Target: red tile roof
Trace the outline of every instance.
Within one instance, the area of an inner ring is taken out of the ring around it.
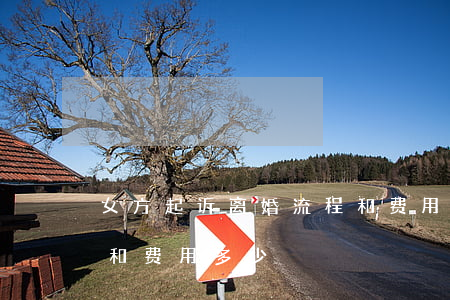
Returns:
[[[79,174],[53,159],[32,146],[28,144],[4,130],[0,128],[0,184],[78,184],[83,183],[83,177]]]

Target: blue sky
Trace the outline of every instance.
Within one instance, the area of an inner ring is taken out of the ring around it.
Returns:
[[[259,166],[279,160],[295,158],[302,159],[314,154],[345,153],[384,156],[395,162],[398,157],[433,149],[437,146],[449,146],[450,136],[449,114],[450,106],[450,1],[291,1],[281,0],[270,3],[266,1],[226,1],[200,0],[193,13],[200,18],[215,20],[217,38],[230,44],[230,64],[235,70],[233,75],[240,77],[323,77],[323,146],[271,147],[245,147],[243,151],[244,163],[250,166]],[[88,148],[55,146],[50,155],[86,176],[98,159]],[[3,20],[15,10],[11,2],[1,4],[1,16]],[[125,11],[138,1],[126,1],[128,7],[122,7],[124,1],[111,1],[110,7],[116,6]],[[303,123],[299,111],[298,130],[308,130],[308,124]]]

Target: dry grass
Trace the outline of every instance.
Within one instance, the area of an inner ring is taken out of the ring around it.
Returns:
[[[89,270],[88,275],[77,280],[62,294],[57,296],[56,299],[186,299],[216,299],[216,294],[206,295],[206,284],[200,283],[195,280],[195,270],[194,265],[180,262],[182,247],[189,247],[189,235],[186,231],[169,236],[155,238],[149,237],[140,237],[147,245],[139,247],[127,252],[127,262],[123,264],[114,264],[108,259],[103,259],[88,265],[83,265],[71,271],[75,273]],[[295,299],[283,279],[272,266],[271,261],[272,254],[264,247],[264,233],[272,218],[268,217],[258,217],[256,221],[256,244],[266,251],[267,256],[257,264],[257,273],[253,276],[243,277],[234,279],[236,290],[232,292],[227,292],[227,298],[234,299]],[[157,247],[161,249],[161,264],[146,264],[145,253],[147,247]],[[112,250],[104,248],[97,251],[103,251],[106,255]],[[121,241],[117,241],[119,246]]]
[[[382,194],[383,189],[359,184],[337,183],[331,183],[319,184],[313,183],[311,184],[276,184],[260,185],[254,188],[239,192],[216,194],[216,196],[226,197],[228,196],[233,197],[240,196],[248,199],[252,196],[268,197],[277,197],[283,199],[299,199],[301,193],[304,198],[316,203],[322,203],[326,202],[326,198],[331,196],[342,197],[344,202],[357,201],[359,196],[368,198],[373,197],[375,198]]]
[[[390,202],[380,206],[379,219],[380,224],[400,229],[406,233],[433,241],[450,245],[450,186],[409,186],[398,188],[407,196],[405,214],[395,213],[393,215]],[[429,198],[438,198],[438,214],[429,213],[428,209],[423,212],[424,202],[424,197]],[[408,210],[416,210],[415,228],[411,228],[412,221]],[[372,213],[370,218],[375,218]]]
[[[230,198],[235,198],[239,197],[247,200],[246,204],[248,211],[254,211],[250,202],[251,196],[259,196],[260,202],[258,205],[258,211],[261,211],[261,202],[262,198],[268,199],[276,197],[280,208],[284,208],[293,207],[295,203],[293,199],[300,199],[300,192],[304,198],[312,203],[325,203],[327,197],[342,197],[343,202],[349,202],[358,201],[359,196],[366,198],[372,198],[374,199],[381,198],[384,193],[385,189],[366,185],[342,183],[318,184],[275,184],[261,185],[247,190],[231,193],[217,193],[206,195],[213,198],[210,202],[216,202],[218,207],[225,209],[229,209],[230,203]],[[189,207],[198,209],[198,203],[191,202],[188,206]]]
[[[113,194],[87,194],[65,193],[44,193],[40,194],[16,194],[16,214],[27,214],[36,213],[42,226],[28,231],[18,231],[15,235],[16,242],[33,239],[107,230],[123,230],[122,211],[120,205],[116,204],[114,208],[118,211],[118,215],[111,212],[104,214],[105,209],[102,202],[108,198],[112,199]],[[196,201],[191,201],[182,205],[183,209],[199,209],[198,201],[199,197],[210,197],[215,198],[207,201],[222,210],[230,210],[230,198],[240,197],[246,200],[246,210],[254,213],[254,208],[249,199],[255,195],[265,199],[276,198],[280,209],[294,206],[294,198],[299,199],[301,192],[305,199],[315,203],[326,203],[326,198],[331,196],[342,197],[344,202],[357,201],[359,196],[367,198],[379,198],[383,193],[384,189],[355,184],[285,184],[283,185],[264,185],[243,191],[232,193],[217,193],[206,195],[199,195],[195,197]],[[132,232],[137,229],[140,223],[140,216],[142,208],[134,215],[135,205],[128,214],[128,232]],[[262,214],[261,201],[257,206],[257,213]],[[143,195],[137,195],[138,200]],[[173,198],[178,200],[178,195]]]

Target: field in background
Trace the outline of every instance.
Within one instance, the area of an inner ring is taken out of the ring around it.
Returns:
[[[33,194],[16,194],[16,203],[51,203],[84,202],[94,202],[101,203],[102,201],[106,201],[108,197],[111,199],[116,195],[114,194],[94,194],[72,193],[35,193]],[[134,195],[139,199],[145,195]]]
[[[336,197],[342,197],[344,202],[358,201],[358,197],[375,198],[382,195],[383,189],[371,187],[366,185],[341,183],[326,183],[322,184],[313,183],[309,184],[272,184],[262,185],[243,191],[225,194],[227,193],[217,194],[223,197],[228,196],[240,196],[248,199],[252,196],[271,197],[275,197],[288,200],[299,199],[301,192],[305,199],[310,200],[316,203],[325,203],[327,197],[335,196]]]
[[[322,184],[313,183],[309,184],[273,184],[261,185],[247,190],[231,193],[215,193],[208,196],[214,198],[210,202],[217,201],[219,206],[229,210],[230,197],[234,199],[239,197],[247,200],[247,210],[252,211],[252,206],[250,200],[252,196],[259,196],[260,203],[262,199],[277,198],[278,204],[280,208],[285,208],[294,207],[294,199],[299,199],[301,192],[304,199],[311,201],[311,204],[326,203],[328,197],[342,197],[342,202],[351,202],[358,201],[360,196],[366,198],[377,199],[381,198],[384,193],[385,189],[361,184],[337,183],[326,183]],[[198,208],[198,203],[191,203],[189,207]],[[261,211],[261,204],[258,204],[258,211]]]
[[[106,210],[103,203],[108,197],[112,199],[114,195],[104,194],[47,193],[39,194],[16,194],[16,214],[27,214],[36,213],[42,226],[26,231],[17,231],[15,235],[15,242],[33,239],[107,230],[123,230],[122,209],[118,203],[113,208],[118,211],[117,215],[111,212],[102,213]],[[264,185],[244,191],[232,193],[219,193],[207,195],[196,195],[187,203],[183,203],[182,207],[186,210],[199,208],[197,199],[208,197],[214,198],[207,201],[222,210],[228,210],[230,206],[230,198],[246,198],[246,210],[253,212],[254,208],[250,201],[251,196],[257,196],[261,198],[277,198],[279,209],[294,207],[294,198],[298,199],[301,192],[306,200],[317,203],[324,203],[329,196],[342,197],[344,202],[357,201],[359,196],[367,198],[379,198],[383,193],[384,189],[355,184],[281,184],[279,185]],[[139,227],[142,209],[141,207],[134,215],[136,204],[128,214],[128,232],[131,233]],[[257,206],[257,213],[262,214],[261,202]],[[136,195],[139,200],[141,195]]]
[[[82,233],[110,230],[123,230],[123,219],[122,210],[119,204],[116,204],[114,208],[118,211],[118,215],[111,212],[104,214],[105,209],[100,199],[99,202],[70,202],[48,203],[43,202],[35,203],[16,203],[16,214],[37,214],[40,223],[40,227],[27,230],[17,230],[14,236],[16,242],[50,237],[54,237]],[[141,219],[139,214],[137,215],[130,213],[128,216],[128,227],[130,233],[138,227]],[[50,199],[58,194],[46,194]]]
[[[386,226],[400,229],[409,234],[434,241],[450,245],[450,186],[440,186],[407,186],[397,187],[407,196],[405,214],[394,213],[393,215],[390,202],[380,206],[379,219],[379,223]],[[424,205],[424,197],[429,198],[438,198],[438,214],[430,213],[427,208],[422,214]],[[408,224],[412,222],[409,210],[416,210],[415,228],[411,228]],[[371,214],[370,218],[374,218],[374,214]]]
[[[40,249],[31,249],[21,250],[23,258],[51,252],[62,257],[65,280],[68,289],[62,295],[58,295],[55,299],[119,299],[131,297],[135,299],[216,299],[216,294],[206,295],[206,285],[196,281],[194,266],[180,263],[182,247],[189,247],[189,233],[185,231],[170,235],[150,236],[135,236],[125,240],[119,235],[102,235],[87,239],[69,238],[62,244],[47,245]],[[37,194],[33,195],[17,195],[16,213],[37,213],[42,227],[24,231],[17,231],[15,235],[17,240],[25,240],[87,232],[117,229],[122,229],[122,219],[120,206],[116,204],[119,214],[106,213],[102,203],[109,195],[51,194]],[[227,194],[201,195],[201,197],[214,197],[215,206],[225,209],[229,208],[229,198],[239,196],[248,200],[255,195],[268,198],[273,197],[278,198],[280,208],[292,207],[294,198],[298,199],[300,191],[307,200],[324,203],[329,196],[342,197],[344,201],[357,201],[358,197],[375,198],[383,193],[382,189],[352,184],[296,184],[294,185],[268,185],[237,193]],[[266,252],[267,256],[257,264],[256,275],[234,279],[236,291],[227,293],[227,297],[235,299],[296,299],[291,287],[287,286],[283,278],[275,269],[272,263],[276,253],[272,253],[265,243],[265,230],[277,216],[261,216],[261,207],[259,203],[256,221],[256,246]],[[148,247],[161,247],[161,264],[146,264],[145,255]],[[127,249],[127,264],[111,264],[111,248]],[[140,217],[130,213],[129,227],[136,228],[140,221]],[[197,202],[183,203],[184,208],[198,208]],[[247,210],[253,211],[251,204],[247,202]],[[96,202],[76,201],[83,199]],[[47,203],[46,198],[54,202]]]

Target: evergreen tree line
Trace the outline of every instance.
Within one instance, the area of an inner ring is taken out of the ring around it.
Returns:
[[[450,148],[438,147],[432,151],[426,151],[421,155],[417,153],[413,155],[403,158],[399,158],[397,162],[393,165],[391,173],[390,181],[399,185],[446,185],[450,184]]]
[[[189,193],[198,192],[227,191],[232,192],[247,189],[256,186],[258,183],[259,173],[258,168],[241,167],[237,168],[216,168],[213,177],[197,180],[188,186],[185,187],[184,192]],[[120,180],[114,181],[107,179],[98,180],[95,176],[91,177],[85,177],[85,181],[89,183],[83,186],[73,187],[67,186],[63,188],[63,192],[96,193],[117,193],[126,188],[136,194],[145,194],[148,187],[149,180],[148,175],[142,175],[129,178],[125,180]],[[183,191],[175,189],[174,193],[182,193]]]
[[[394,163],[383,157],[375,157],[346,154],[335,154],[310,157],[305,160],[292,160],[273,163],[260,168],[260,172],[258,184],[297,183],[320,183],[351,182],[375,180],[380,181],[386,181],[398,185],[446,185],[450,184],[450,148],[438,147],[432,151],[426,151],[422,154],[416,154],[405,157],[401,157]]]
[[[259,184],[313,183],[329,183],[367,181],[372,180],[387,181],[397,185],[450,185],[450,147],[437,147],[436,149],[419,154],[401,157],[394,163],[383,157],[376,157],[347,154],[316,155],[303,160],[294,159],[276,162],[257,168],[246,167],[230,168],[215,168],[215,176],[197,181],[186,187],[185,191],[189,193],[218,191],[231,192],[252,188]],[[85,178],[89,185],[77,187],[64,187],[62,191],[69,192],[96,193],[116,193],[126,188],[135,193],[145,193],[149,182],[148,175],[143,175],[115,181],[106,179],[98,180],[95,176]]]
[[[262,167],[261,169],[258,183],[261,184],[302,183],[324,183],[351,182],[373,180],[388,180],[392,164],[388,159],[380,157],[371,157],[348,154],[334,154],[326,156],[326,155],[310,157],[305,160],[293,160],[276,162]]]

